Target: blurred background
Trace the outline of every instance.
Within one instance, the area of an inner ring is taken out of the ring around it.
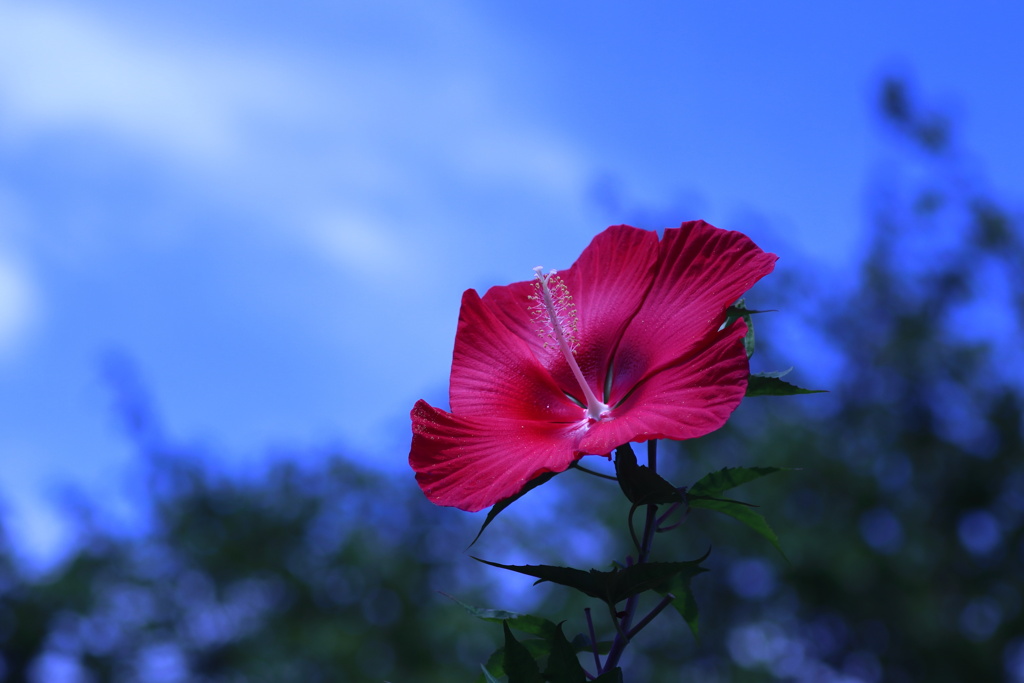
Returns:
[[[780,311],[759,317],[754,372],[795,366],[792,381],[831,393],[746,401],[725,429],[662,459],[680,485],[727,464],[803,467],[741,491],[774,524],[790,562],[739,525],[694,514],[673,541],[696,557],[713,545],[708,572],[693,582],[703,621],[699,644],[680,619],[665,614],[624,660],[633,679],[655,681],[1024,681],[1024,453],[1021,421],[1022,237],[1024,6],[1014,3],[861,2],[767,7],[759,3],[589,4],[434,2],[153,4],[0,0],[0,681],[468,681],[501,639],[436,591],[473,603],[570,619],[567,630],[584,628],[571,595],[504,577],[463,554],[483,518],[426,504],[408,469],[408,411],[418,397],[443,406],[460,293],[529,278],[531,267],[567,268],[597,231],[619,222],[656,230],[696,218],[744,232],[781,257],[778,270],[747,297],[750,307]],[[511,508],[473,550],[494,561],[604,564],[625,552],[618,492],[570,473],[531,494],[530,514]]]

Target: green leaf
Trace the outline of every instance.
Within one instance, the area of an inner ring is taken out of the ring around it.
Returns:
[[[671,593],[674,597],[672,605],[679,613],[687,624],[695,637],[699,639],[698,624],[698,607],[690,587],[690,581],[697,573],[708,571],[702,567],[698,567],[694,572],[688,575],[680,574],[674,577],[662,586],[657,588],[657,592],[663,595]]]
[[[615,451],[615,466],[617,479],[624,494],[635,505],[667,504],[682,501],[682,497],[679,491],[669,482],[646,466],[638,466],[636,456],[628,443],[618,447]]]
[[[808,390],[786,382],[779,378],[778,373],[757,373],[749,376],[745,395],[749,397],[756,396],[780,396],[819,393],[825,393],[824,390]]]
[[[553,644],[560,634],[560,626],[549,620],[538,616],[517,613],[501,610],[479,608],[468,605],[447,594],[441,594],[457,603],[472,615],[486,621],[502,621],[507,623],[510,627],[530,634],[539,636],[544,639],[527,639],[519,642],[527,649],[534,660],[539,661],[553,654]],[[490,656],[484,669],[491,678],[477,677],[478,683],[487,683],[505,674],[503,662],[505,649],[501,647]],[[573,654],[592,651],[593,647],[589,639],[579,633],[569,644]],[[608,641],[598,643],[598,654],[606,654],[610,651],[612,643]]]
[[[504,657],[504,649],[502,646],[492,653],[488,659],[487,664],[480,667],[492,678],[497,678],[504,675],[504,670],[502,664]],[[485,676],[481,676],[476,679],[475,683],[487,683]]]
[[[623,683],[622,670],[617,667],[609,671],[594,679],[592,683]]]
[[[467,548],[467,550],[475,544],[479,539],[483,532],[496,517],[500,513],[527,493],[545,483],[559,473],[549,472],[535,478],[527,483],[522,490],[518,493],[495,504],[489,511],[481,527],[476,536]]]
[[[718,471],[707,474],[688,489],[687,494],[690,499],[702,496],[713,496],[743,484],[777,472],[790,470],[794,468],[768,467],[726,467]]]
[[[483,680],[487,683],[500,683],[497,678],[492,675],[484,665],[481,665]]]
[[[550,652],[550,641],[532,638],[519,641],[520,645],[525,647],[534,661],[539,661],[547,657]],[[489,657],[485,667],[490,674],[495,677],[505,676],[504,661],[505,647],[500,647]],[[477,682],[483,683],[483,677],[478,677]]]
[[[761,310],[749,309],[745,307],[745,299],[741,298],[732,306],[728,307],[726,311],[727,317],[724,326],[726,328],[735,322],[735,320],[741,317],[749,317],[750,315],[771,312],[778,312],[774,309]]]
[[[577,634],[571,642],[574,649],[577,653],[585,651],[592,652],[594,647],[589,638],[582,634]],[[610,650],[612,645],[612,641],[599,641],[596,648],[599,654],[607,654]]]
[[[573,588],[613,606],[619,602],[632,596],[660,586],[676,575],[693,569],[704,558],[689,562],[644,563],[610,571],[600,571],[593,569],[586,571],[573,568],[544,565],[527,565],[523,566],[507,565],[488,561],[473,557],[482,563],[535,577],[540,581],[548,581]]]
[[[674,597],[672,605],[680,614],[691,630],[695,637],[699,637],[698,628],[698,608],[690,587],[690,582],[692,578],[708,570],[698,564],[707,558],[710,553],[710,547],[704,555],[691,563],[691,568],[672,577],[663,584],[655,589],[659,594],[665,595],[671,593]]]
[[[760,377],[771,378],[781,378],[789,374],[794,370],[793,366],[791,366],[785,370],[777,371],[764,372],[756,373],[756,376]]]
[[[747,504],[741,502],[707,498],[699,498],[689,500],[690,507],[701,508],[719,512],[730,516],[742,522],[768,540],[782,555],[788,561],[776,535],[762,515],[754,510]]]
[[[551,651],[547,666],[544,672],[546,680],[559,683],[586,683],[586,674],[578,660],[576,652],[572,645],[566,638],[559,624],[556,631],[550,639]]]
[[[522,614],[508,611],[475,607],[462,602],[452,596],[442,592],[443,595],[462,607],[471,615],[483,620],[496,622],[505,620],[512,627],[520,631],[544,638],[551,638],[556,632],[558,627],[554,622],[542,617],[526,614]]]
[[[744,299],[740,299],[735,305],[729,307],[726,312],[726,320],[722,328],[727,328],[741,318],[745,321],[747,328],[743,341],[748,360],[753,355],[755,347],[755,337],[754,328],[751,317],[752,314],[768,312],[774,312],[770,311],[751,310],[746,308]]]
[[[527,648],[516,640],[508,626],[507,622],[503,622],[503,629],[505,638],[504,645],[503,667],[508,679],[508,683],[544,683],[538,664]]]

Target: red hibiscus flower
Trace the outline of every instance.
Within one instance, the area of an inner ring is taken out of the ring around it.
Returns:
[[[413,436],[409,460],[424,493],[435,503],[475,512],[520,492],[529,481],[547,472],[562,472],[583,455],[606,455],[623,443],[664,438],[678,440],[699,437],[722,426],[745,394],[749,369],[742,340],[747,328],[741,319],[723,330],[727,308],[761,278],[773,270],[777,257],[760,249],[746,236],[696,221],[666,231],[660,242],[656,233],[623,225],[610,227],[595,238],[569,270],[545,273],[537,267],[534,280],[493,287],[481,298],[474,289],[464,292],[458,325],[450,381],[450,413],[419,400],[412,411]]]

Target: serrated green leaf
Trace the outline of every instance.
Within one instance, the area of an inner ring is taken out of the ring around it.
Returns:
[[[682,501],[682,497],[679,491],[669,482],[646,466],[638,466],[636,456],[628,443],[618,447],[615,451],[615,462],[616,476],[623,492],[630,501],[636,505],[668,504]]]
[[[595,570],[585,571],[573,568],[544,565],[526,565],[522,566],[506,565],[473,557],[482,563],[538,578],[537,582],[548,581],[574,588],[592,597],[602,600],[608,600],[610,583],[608,575],[612,572],[602,572]]]
[[[759,377],[774,378],[781,378],[789,374],[793,371],[794,367],[791,366],[785,370],[777,371],[755,373]]]
[[[501,662],[503,658],[504,649],[500,648],[490,655],[486,664],[481,665],[481,669],[488,675],[493,678],[497,678],[503,675],[503,670],[501,666]],[[475,679],[473,683],[488,683],[486,676],[482,674]]]
[[[740,502],[706,498],[690,499],[690,507],[701,508],[719,512],[730,516],[742,522],[768,540],[782,555],[788,561],[776,535],[762,515],[754,510],[746,504]]]
[[[497,678],[492,675],[487,669],[484,665],[481,665],[482,673],[482,680],[486,683],[500,683]]]
[[[666,562],[638,564],[610,571],[600,571],[593,569],[586,571],[574,568],[544,565],[527,565],[523,566],[507,565],[488,561],[473,557],[482,563],[535,577],[539,582],[548,581],[573,588],[613,606],[623,600],[663,584],[676,575],[691,570],[704,558],[689,562]]]
[[[520,644],[525,647],[534,661],[541,661],[549,655],[550,651],[550,642],[547,640],[535,639],[531,638],[518,641]],[[505,647],[500,647],[492,653],[487,662],[485,668],[493,677],[500,677],[505,675],[504,665],[503,667]],[[478,683],[484,683],[482,677],[477,678]]]
[[[753,356],[755,349],[755,335],[754,326],[749,315],[744,317],[747,327],[743,340],[744,349],[748,360]]]
[[[746,392],[746,397],[761,396],[780,396],[819,393],[825,393],[824,390],[810,390],[802,388],[784,381],[778,377],[772,375],[778,373],[758,373],[749,376]]]
[[[741,298],[733,305],[727,308],[726,312],[727,318],[724,327],[728,327],[737,319],[744,316],[769,312],[778,312],[774,309],[760,310],[750,309],[746,308],[745,302],[745,298]]]
[[[617,667],[609,671],[594,679],[591,683],[623,683],[622,670]]]
[[[562,683],[586,683],[586,674],[578,660],[576,652],[572,645],[566,638],[559,624],[555,632],[549,640],[551,647],[548,661],[544,674],[547,681]]]
[[[497,503],[489,510],[484,522],[473,540],[467,548],[467,550],[478,541],[483,532],[496,517],[499,514],[527,493],[545,483],[558,474],[558,473],[549,472],[537,477],[526,484],[522,490],[518,493]]]
[[[502,610],[475,607],[462,602],[450,595],[442,592],[440,593],[460,606],[473,616],[486,621],[507,621],[512,628],[543,638],[551,638],[557,629],[557,624],[545,618],[533,615],[518,613]]]
[[[698,607],[690,586],[690,581],[696,574],[707,570],[701,567],[698,571],[690,575],[681,574],[672,578],[664,585],[656,589],[658,593],[663,595],[671,593],[674,597],[672,605],[688,625],[695,638],[699,638]]]
[[[726,320],[723,326],[723,329],[728,327],[735,323],[738,319],[742,318],[746,324],[747,328],[743,341],[748,360],[753,355],[755,348],[755,333],[751,315],[770,311],[751,310],[746,308],[744,299],[740,299],[735,305],[729,307],[726,312]]]
[[[508,678],[508,683],[544,683],[538,664],[527,648],[515,639],[507,623],[503,621],[504,643],[503,668]]]
[[[593,652],[594,648],[589,638],[582,634],[577,634],[571,642],[574,649],[577,653],[582,652]],[[597,650],[599,654],[607,654],[610,650],[612,645],[612,641],[599,641],[597,645]]]
[[[794,468],[769,467],[727,467],[706,475],[688,489],[687,494],[689,498],[704,496],[715,496],[720,493],[757,479],[777,472],[790,470]]]

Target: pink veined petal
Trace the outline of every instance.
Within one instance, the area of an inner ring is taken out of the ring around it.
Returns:
[[[641,305],[654,277],[658,256],[658,241],[656,233],[623,225],[609,227],[596,236],[571,267],[557,272],[567,286],[577,313],[578,325],[576,336],[579,342],[575,357],[591,387],[599,397],[603,396],[605,375],[612,355],[624,330]],[[535,292],[532,282],[521,282],[506,286],[493,287],[483,296],[483,301],[507,327],[529,345],[534,354],[551,373],[562,390],[582,401],[577,383],[564,358],[557,348],[544,346],[544,341],[538,333],[540,326],[530,311],[531,301],[527,298]]]
[[[569,270],[560,273],[573,297],[579,319],[577,361],[598,396],[604,398],[605,379],[614,353],[627,326],[640,309],[653,283],[658,262],[659,241],[655,232],[618,224],[608,228],[596,237]]]
[[[581,456],[575,448],[586,423],[560,424],[512,420],[502,417],[461,417],[437,409],[420,400],[412,410],[413,438],[409,461],[416,474],[416,479],[427,498],[436,504],[475,512],[516,494],[531,480],[547,472],[562,472]]]
[[[661,241],[658,271],[641,309],[632,319],[616,352],[611,402],[618,402],[638,383],[697,350],[701,345],[709,343],[725,319],[725,310],[755,283],[773,270],[777,256],[763,251],[742,233],[717,229],[703,221],[682,223],[680,228],[666,230]]]
[[[612,409],[613,420],[593,424],[579,445],[582,451],[589,454],[606,454],[622,443],[664,438],[678,440],[700,437],[721,427],[739,404],[746,392],[749,365],[742,341],[747,326],[740,320],[718,334],[710,343],[690,356],[649,376],[636,387],[623,402]]]
[[[529,298],[537,293],[532,281],[521,281],[506,285],[494,286],[488,289],[482,298],[483,303],[502,324],[513,334],[523,341],[543,366],[548,369],[560,354],[557,348],[551,347],[545,348],[544,341],[538,331],[539,327],[531,311],[533,301]]]
[[[463,296],[456,338],[450,382],[450,404],[453,412],[464,417],[497,415],[508,419],[565,422],[577,421],[583,417],[583,410],[568,399],[522,340],[499,321],[474,290],[467,290]]]

